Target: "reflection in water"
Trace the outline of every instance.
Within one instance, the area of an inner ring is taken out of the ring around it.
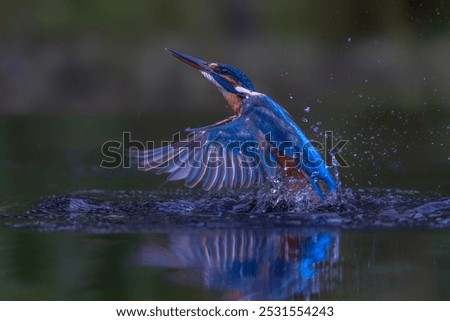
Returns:
[[[200,270],[201,278],[195,281],[197,286],[201,285],[211,290],[219,290],[227,293],[224,299],[257,300],[286,300],[295,295],[308,299],[313,295],[317,296],[332,289],[333,283],[339,280],[341,275],[338,265],[339,255],[339,236],[337,232],[312,231],[300,231],[294,234],[292,230],[273,231],[237,229],[206,231],[173,235],[168,245],[159,247],[150,241],[142,246],[138,254],[138,264],[147,266],[183,269],[192,268]],[[172,282],[192,283],[192,279],[188,280],[171,277]]]

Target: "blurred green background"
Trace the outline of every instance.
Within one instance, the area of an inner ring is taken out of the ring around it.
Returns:
[[[100,148],[105,141],[121,138],[123,131],[131,131],[133,139],[160,141],[187,127],[203,126],[229,116],[223,97],[200,75],[172,57],[162,49],[169,47],[206,60],[225,62],[244,70],[252,80],[257,90],[268,94],[288,110],[311,139],[321,141],[325,130],[333,130],[335,139],[349,140],[342,153],[350,168],[341,168],[341,178],[348,187],[398,187],[443,192],[450,192],[449,140],[450,134],[450,67],[449,2],[439,0],[425,1],[255,1],[117,1],[43,0],[39,1],[3,1],[0,5],[0,160],[2,167],[0,189],[16,195],[26,191],[44,194],[82,188],[153,188],[165,179],[146,174],[133,175],[128,179],[118,177],[118,169],[104,174],[98,166],[102,159]]]
[[[418,1],[409,0],[389,1],[363,1],[359,0],[331,1],[304,0],[300,1],[238,1],[157,1],[137,0],[128,2],[99,0],[93,1],[75,0],[5,1],[0,4],[0,111],[10,113],[123,113],[185,108],[200,109],[223,105],[222,99],[194,72],[181,65],[163,51],[166,46],[207,60],[226,62],[244,70],[254,82],[258,90],[267,93],[291,109],[320,101],[326,111],[370,108],[373,104],[380,108],[400,107],[411,109],[425,108],[433,104],[448,107],[450,78],[449,3],[442,0]]]

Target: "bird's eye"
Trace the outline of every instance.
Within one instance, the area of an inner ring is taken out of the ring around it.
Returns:
[[[226,68],[219,68],[219,72],[222,74],[227,75],[229,74],[229,70]]]

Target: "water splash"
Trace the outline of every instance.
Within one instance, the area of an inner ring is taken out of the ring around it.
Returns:
[[[317,121],[316,123],[311,126],[311,130],[316,133],[318,133],[320,129],[320,127],[322,123],[321,121]]]
[[[332,159],[333,173],[335,178],[336,184],[337,195],[340,195],[341,193],[341,182],[339,176],[339,172],[338,168],[339,164],[334,154],[330,152]]]
[[[40,230],[59,230],[82,231],[93,233],[135,232],[172,228],[177,226],[190,227],[227,228],[232,227],[262,227],[266,228],[300,226],[320,227],[324,226],[357,229],[372,227],[397,228],[401,227],[446,228],[450,227],[450,201],[449,197],[435,196],[425,197],[419,192],[395,189],[342,189],[335,195],[330,195],[323,202],[319,201],[311,187],[297,188],[306,182],[298,179],[284,180],[276,179],[259,189],[242,192],[226,192],[214,193],[195,190],[143,191],[119,192],[99,191],[85,191],[75,192],[68,195],[54,196],[36,202],[31,209],[25,213],[0,214],[0,220],[12,226],[33,228]]]

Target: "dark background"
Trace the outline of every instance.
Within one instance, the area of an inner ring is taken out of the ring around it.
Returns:
[[[162,184],[165,178],[133,169],[100,169],[102,143],[111,140],[120,140],[124,131],[131,131],[133,139],[161,141],[186,127],[204,126],[231,115],[220,93],[196,72],[172,57],[162,49],[169,47],[206,60],[228,63],[245,71],[258,90],[269,95],[289,111],[309,138],[323,143],[324,131],[333,131],[334,139],[350,140],[341,154],[351,167],[338,169],[344,187],[355,195],[354,199],[373,196],[371,203],[359,211],[382,217],[409,212],[439,215],[448,209],[445,199],[450,193],[450,71],[449,2],[442,0],[421,1],[355,0],[337,1],[235,0],[229,1],[1,0],[0,8],[0,299],[142,300],[181,299],[197,300],[218,298],[217,289],[200,285],[205,274],[203,270],[159,268],[139,265],[132,259],[142,249],[163,244],[165,252],[169,253],[173,236],[184,235],[195,237],[218,232],[194,228],[169,230],[163,233],[90,233],[68,229],[61,233],[61,222],[49,212],[35,218],[29,211],[43,201],[71,194],[75,199],[86,190],[107,197],[109,192],[150,195],[160,187],[173,191],[180,183]],[[341,280],[325,279],[322,284],[330,288],[319,299],[407,299],[440,300],[449,298],[449,230],[394,230],[335,231],[339,241]],[[71,203],[62,219],[76,223],[91,216],[72,210]],[[299,230],[282,231],[271,229],[255,233],[266,237],[303,234]],[[42,233],[40,223],[48,223],[52,232]],[[177,285],[173,280],[188,280],[187,285]],[[20,225],[28,218],[33,228]],[[185,207],[182,199],[173,212]],[[253,231],[248,229],[241,233],[249,236]],[[411,198],[411,204],[398,201]]]
[[[362,1],[358,0],[330,1],[307,0],[303,1],[151,1],[137,0],[128,2],[99,0],[95,1],[70,0],[14,1],[5,0],[0,6],[0,111],[10,113],[124,113],[173,109],[203,109],[221,104],[221,98],[195,74],[173,60],[162,48],[169,47],[207,60],[226,62],[245,70],[259,90],[269,94],[291,109],[307,104],[316,105],[319,98],[322,103],[321,109],[340,111],[396,107],[419,110],[436,104],[448,108],[450,75],[449,4],[444,0],[420,1]]]
[[[201,75],[175,59],[162,49],[169,47],[206,60],[225,62],[244,70],[259,91],[268,94],[290,112],[310,139],[323,142],[324,131],[333,131],[335,140],[350,140],[342,152],[350,167],[339,170],[345,187],[392,187],[449,193],[450,71],[449,4],[445,1],[315,1],[129,1],[42,0],[38,1],[2,1],[0,7],[0,178],[4,189],[16,194],[28,191],[45,195],[49,186],[55,186],[55,193],[82,188],[151,188],[165,180],[161,177],[138,173],[129,180],[117,178],[121,170],[102,172],[99,165],[103,157],[99,148],[108,140],[120,140],[124,131],[131,131],[133,139],[160,141],[187,127],[203,126],[231,115],[222,97]],[[62,180],[63,175],[76,178]],[[113,177],[105,182],[104,176]]]

